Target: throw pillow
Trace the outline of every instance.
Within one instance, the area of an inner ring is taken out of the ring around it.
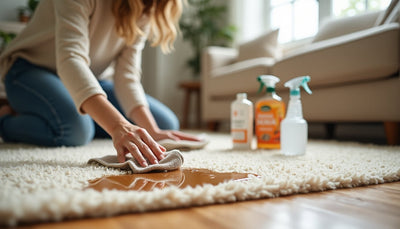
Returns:
[[[251,59],[263,57],[268,57],[279,58],[281,55],[281,51],[278,44],[278,40],[279,28],[274,30],[270,31],[253,40],[240,44],[238,48],[239,53],[238,54],[237,62],[246,60]]]

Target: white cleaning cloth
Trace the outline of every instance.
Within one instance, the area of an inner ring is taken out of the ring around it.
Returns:
[[[201,141],[196,141],[180,140],[176,141],[171,139],[165,139],[158,141],[159,144],[166,148],[166,150],[178,149],[182,151],[185,151],[197,149],[201,149],[205,147],[209,142],[206,135],[204,134],[198,136],[200,140]]]
[[[116,155],[110,155],[99,158],[92,158],[87,162],[90,163],[96,162],[106,167],[122,169],[126,170],[130,170],[134,173],[145,173],[153,171],[169,171],[178,169],[183,165],[184,159],[182,155],[179,150],[173,150],[166,153],[165,158],[159,161],[159,164],[151,164],[148,162],[149,166],[143,167],[137,162],[135,158],[130,158],[123,163],[119,163]]]

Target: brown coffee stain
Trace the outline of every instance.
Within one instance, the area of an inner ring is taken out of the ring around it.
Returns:
[[[93,189],[98,191],[107,190],[117,190],[128,191],[132,190],[137,191],[151,191],[155,189],[161,189],[172,186],[178,187],[182,189],[188,186],[194,187],[198,186],[202,186],[206,184],[216,185],[226,181],[234,180],[235,181],[244,181],[249,180],[249,173],[221,173],[205,169],[180,169],[175,171],[152,173],[120,175],[114,176],[107,176],[89,181],[89,185],[85,189]],[[255,174],[251,174],[256,176]]]

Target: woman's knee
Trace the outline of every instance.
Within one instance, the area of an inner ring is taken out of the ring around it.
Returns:
[[[160,129],[169,130],[179,130],[180,127],[178,118],[172,110],[162,103],[154,98],[148,95],[146,95],[146,97],[150,107],[150,110],[154,117],[156,122]]]
[[[173,114],[174,115],[170,115],[157,119],[159,120],[156,120],[160,129],[167,130],[179,130],[180,126],[180,124],[178,118]]]
[[[23,59],[18,59],[7,74],[5,84],[10,103],[17,113],[35,117],[41,120],[40,124],[31,127],[28,131],[30,135],[34,135],[36,131],[42,131],[41,136],[38,140],[40,144],[52,146],[75,146],[87,144],[93,139],[94,131],[93,120],[87,115],[80,115],[77,111],[72,99],[64,85],[56,74],[44,68],[34,65]]]
[[[87,115],[80,115],[74,119],[68,121],[70,122],[60,126],[60,134],[56,141],[57,145],[62,146],[79,146],[88,144],[94,137],[95,131],[94,124],[91,118]]]

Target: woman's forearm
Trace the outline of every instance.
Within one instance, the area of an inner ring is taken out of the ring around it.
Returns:
[[[149,108],[145,106],[139,106],[135,108],[134,108],[129,115],[129,118],[135,123],[141,127],[147,130],[151,134],[156,132],[160,130]]]
[[[118,126],[124,125],[127,121],[113,105],[109,102],[105,96],[101,95],[96,95],[87,99],[82,105],[82,110],[90,115],[105,131],[111,135],[112,131]],[[138,125],[143,128],[150,132],[155,132],[159,130],[158,126],[148,107],[144,106],[138,106],[129,114],[129,118]]]
[[[117,127],[122,125],[126,125],[128,121],[124,118],[122,114],[109,102],[105,96],[101,95],[94,95],[86,100],[82,105],[82,110],[86,113],[90,115],[108,134],[112,135],[113,130]]]

